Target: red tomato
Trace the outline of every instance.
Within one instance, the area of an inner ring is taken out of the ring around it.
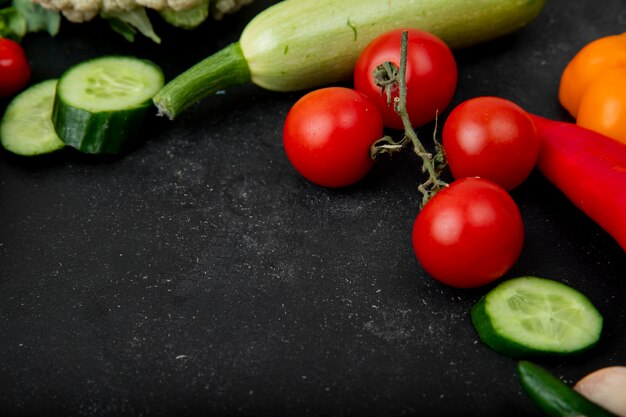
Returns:
[[[288,113],[284,127],[283,136],[284,147],[288,158],[297,171],[308,180],[325,187],[341,187],[353,184],[365,176],[374,164],[370,156],[370,145],[383,136],[383,128],[381,116],[373,102],[364,95],[351,89],[340,87],[329,87],[310,92],[297,101]]]
[[[437,112],[441,113],[449,104],[456,89],[458,75],[456,62],[450,49],[442,40],[427,32],[415,29],[408,29],[407,65],[406,70],[407,94],[407,112],[414,127],[421,126],[435,119]],[[376,85],[373,74],[377,67],[386,62],[390,62],[399,68],[400,64],[402,30],[394,30],[381,35],[367,45],[360,55],[354,71],[354,83],[355,89],[367,95],[374,100],[382,114],[385,126],[395,129],[403,129],[403,123],[392,107],[388,106],[386,94],[381,94],[381,88]],[[398,97],[398,90],[394,89],[393,97]]]
[[[540,146],[540,142],[534,123],[529,114],[513,102],[498,97],[478,97],[463,102],[452,111],[446,121],[442,135],[443,148],[453,177],[458,178],[477,176],[491,180],[508,190],[512,190],[519,185],[529,176],[537,161]]]
[[[13,95],[23,89],[27,84],[30,78],[30,67],[23,49],[19,43],[6,38],[0,38],[0,96],[5,97]]]
[[[524,235],[522,217],[516,204],[506,190],[494,183],[480,178],[465,178],[452,182],[450,186],[440,191],[425,205],[416,218],[412,233],[413,246],[417,258],[426,272],[438,281],[451,286],[461,288],[477,287],[491,282],[501,277],[511,268],[518,258],[522,250]]]

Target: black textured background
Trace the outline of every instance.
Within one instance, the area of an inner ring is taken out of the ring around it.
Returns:
[[[141,147],[120,159],[85,158],[71,151],[29,161],[0,152],[0,414],[4,416],[282,416],[532,416],[540,413],[521,391],[514,372],[515,361],[496,354],[479,342],[468,317],[469,308],[491,287],[460,291],[440,285],[424,274],[413,255],[409,236],[417,208],[418,163],[410,153],[380,161],[368,177],[354,187],[332,191],[309,184],[294,172],[283,153],[281,131],[286,112],[302,93],[280,94],[245,85],[202,101],[174,122],[150,116]],[[600,367],[626,363],[626,257],[618,245],[537,173],[513,193],[527,225],[525,247],[520,260],[507,276],[534,275],[560,280],[586,293],[606,317],[604,333],[599,346],[580,357],[544,360],[539,362],[569,383]],[[453,104],[478,95],[501,95],[544,117],[567,119],[555,98],[561,70],[577,50],[596,37],[625,31],[626,11],[622,0],[584,1],[550,0],[541,16],[524,30],[496,41],[456,53],[460,70],[459,87]],[[131,45],[102,24],[64,25],[56,39],[44,34],[30,35],[23,41],[33,69],[33,82],[57,77],[72,64],[103,54],[118,53],[150,58],[164,68],[168,80],[194,62],[237,39],[247,21],[273,2],[259,0],[238,14],[189,34],[155,24],[164,41],[159,47],[142,38]],[[426,138],[433,126],[420,130]]]

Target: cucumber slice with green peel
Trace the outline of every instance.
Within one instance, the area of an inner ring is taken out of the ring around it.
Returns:
[[[557,281],[534,277],[522,277],[505,281],[497,286],[479,300],[471,309],[471,320],[481,340],[494,350],[509,357],[520,358],[544,355],[566,355],[581,352],[594,346],[599,340],[603,324],[602,316],[588,298],[578,291]]]
[[[517,365],[517,371],[520,382],[524,390],[527,394],[548,416],[555,417],[571,417],[575,416],[596,417],[617,417],[616,415],[589,400],[577,392],[545,369],[531,362],[525,361],[520,361]]]
[[[15,154],[25,156],[32,156],[50,153],[63,148],[65,144],[56,134],[51,118],[57,80],[53,79],[34,84],[13,98],[7,107],[0,123],[0,141],[5,149]]]
[[[95,154],[104,153],[116,154],[125,151],[134,145],[147,111],[152,105],[152,97],[163,86],[164,78],[162,70],[155,64],[149,61],[133,57],[121,56],[106,56],[85,61],[76,65],[65,72],[59,79],[52,117],[54,126],[59,137],[67,144],[83,152]]]

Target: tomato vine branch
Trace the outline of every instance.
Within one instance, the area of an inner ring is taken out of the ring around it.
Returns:
[[[383,63],[375,70],[373,75],[376,79],[376,84],[380,86],[387,97],[389,105],[391,102],[391,98],[395,88],[398,88],[398,96],[393,99],[394,110],[401,118],[405,131],[403,136],[398,142],[388,135],[372,144],[371,153],[372,158],[376,158],[379,154],[396,152],[401,150],[411,142],[414,152],[422,161],[422,171],[428,175],[427,180],[419,185],[418,189],[422,194],[422,206],[441,189],[445,188],[448,184],[440,179],[440,175],[445,167],[446,163],[441,144],[436,140],[437,120],[435,118],[435,127],[433,137],[435,153],[428,152],[421,142],[412,126],[406,106],[407,87],[406,80],[406,72],[408,48],[408,32],[402,32],[401,45],[400,69],[390,62]]]

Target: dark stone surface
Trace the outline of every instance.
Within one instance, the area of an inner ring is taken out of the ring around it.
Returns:
[[[413,254],[409,236],[417,208],[418,163],[410,153],[380,161],[370,175],[355,187],[332,191],[313,186],[294,173],[282,150],[281,128],[288,109],[302,93],[279,94],[246,85],[206,99],[173,122],[150,116],[141,147],[119,159],[86,158],[72,151],[28,161],[0,152],[0,409],[5,416],[204,416],[208,415],[447,416],[532,416],[540,414],[516,382],[515,361],[498,355],[479,342],[469,320],[469,307],[490,288],[457,290],[440,285],[422,271]],[[576,358],[547,359],[539,362],[569,383],[604,365],[626,364],[625,255],[616,243],[537,173],[512,194],[521,209],[526,225],[525,250],[508,277],[534,275],[561,280],[585,292],[605,315],[605,330],[599,346]],[[550,0],[541,16],[527,28],[497,41],[456,52],[460,71],[459,88],[453,104],[477,95],[501,95],[544,117],[567,119],[555,98],[561,69],[579,48],[597,37],[624,31],[626,11],[621,0],[583,1]],[[56,39],[37,33],[23,40],[33,68],[33,81],[57,77],[72,64],[107,53],[130,54],[155,60],[169,78],[236,39],[250,17],[273,2],[258,0],[243,12],[189,34],[156,25],[164,40],[160,47],[142,39],[130,45],[99,22],[82,26],[66,24]],[[421,136],[429,136],[433,126],[426,126]]]

